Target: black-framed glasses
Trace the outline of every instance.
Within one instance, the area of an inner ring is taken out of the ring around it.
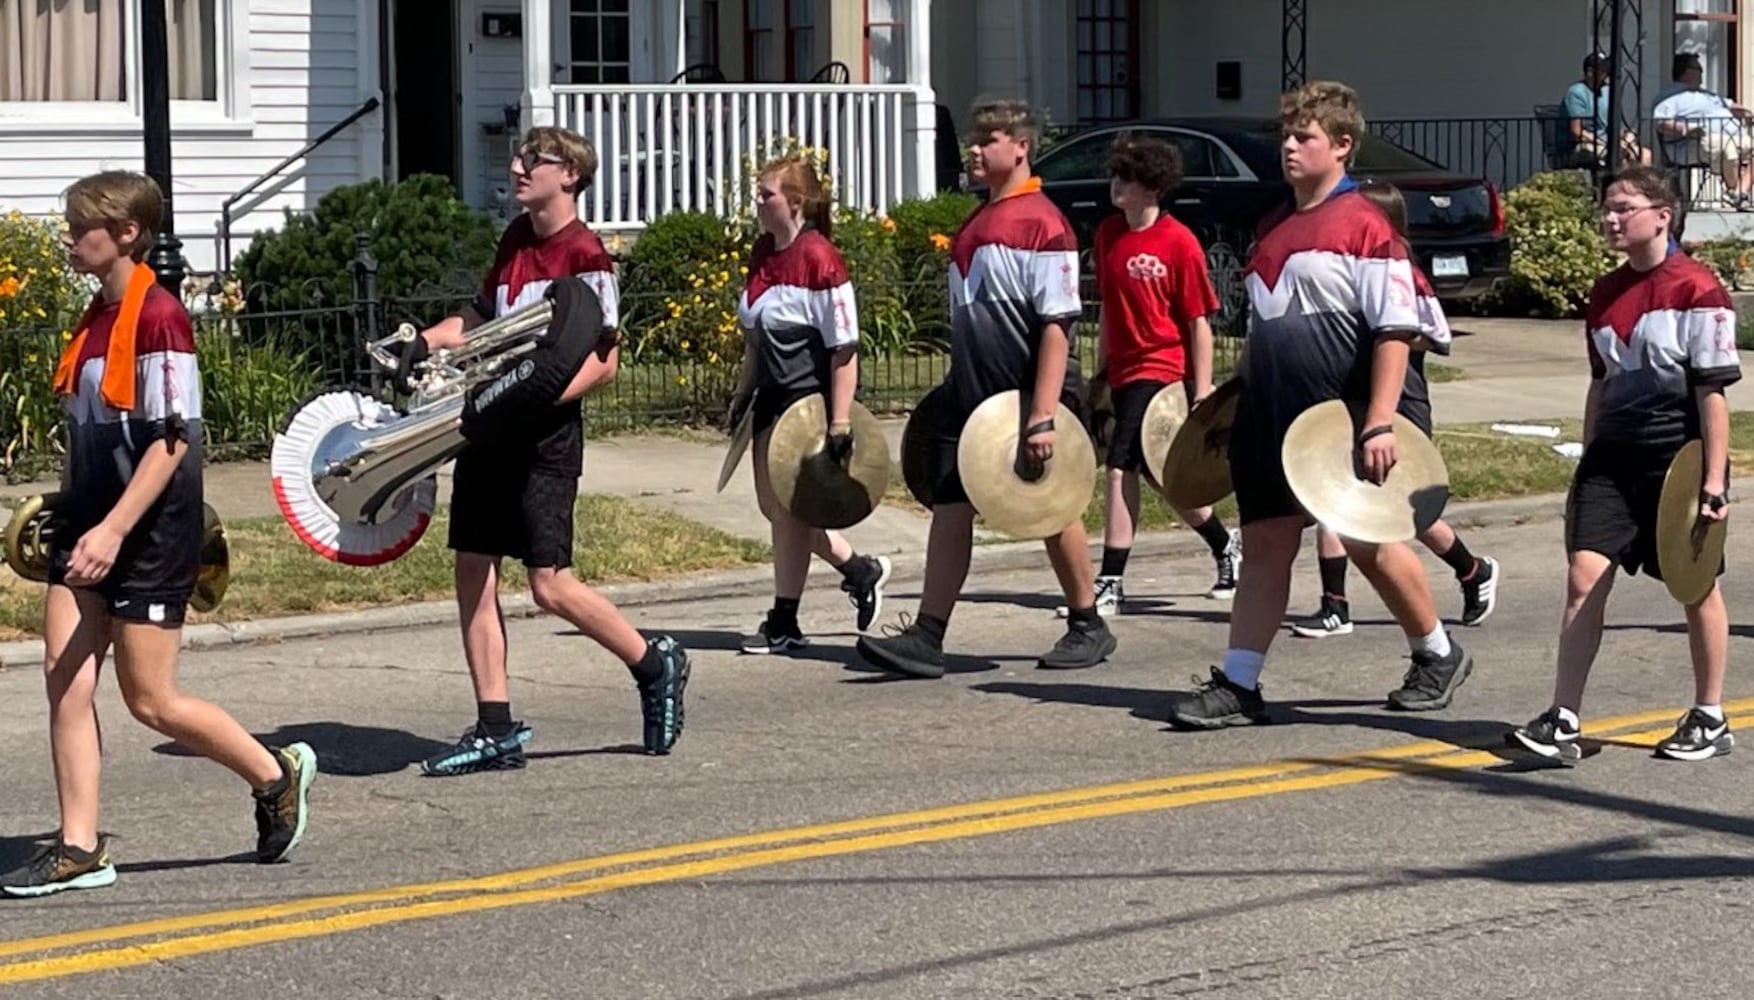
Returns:
[[[511,161],[514,165],[520,165],[526,174],[533,172],[538,165],[545,163],[558,165],[567,162],[561,157],[555,154],[543,153],[526,147],[520,149],[513,154]]]

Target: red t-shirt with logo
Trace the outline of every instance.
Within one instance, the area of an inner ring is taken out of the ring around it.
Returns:
[[[1116,214],[1103,221],[1094,237],[1095,268],[1102,307],[1102,324],[1109,385],[1116,386],[1143,380],[1175,383],[1185,377],[1185,345],[1193,321],[1217,312],[1219,303],[1199,241],[1185,225],[1164,213],[1151,226],[1139,231],[1130,230],[1123,215]]]

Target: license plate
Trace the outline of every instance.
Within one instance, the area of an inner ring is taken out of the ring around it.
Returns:
[[[1458,255],[1444,256],[1434,256],[1432,273],[1435,278],[1467,277],[1469,273],[1468,263],[1465,256]]]

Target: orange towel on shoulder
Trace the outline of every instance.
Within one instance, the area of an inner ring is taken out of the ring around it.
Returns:
[[[156,281],[156,275],[150,267],[138,263],[132,273],[122,299],[119,313],[111,330],[105,358],[105,367],[101,387],[102,400],[112,408],[123,411],[133,411],[136,400],[136,330],[146,296]],[[59,395],[71,395],[77,390],[78,360],[88,333],[91,318],[97,311],[94,305],[82,319],[80,328],[60,357],[54,379],[54,389]]]

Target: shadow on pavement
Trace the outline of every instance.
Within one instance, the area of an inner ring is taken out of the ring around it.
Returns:
[[[452,745],[449,741],[436,740],[395,729],[361,726],[337,722],[311,722],[283,726],[271,733],[253,735],[268,746],[278,747],[297,742],[306,742],[317,754],[319,773],[340,776],[368,776],[395,773],[421,761]],[[152,751],[166,756],[193,757],[197,755],[174,741],[158,744]]]

